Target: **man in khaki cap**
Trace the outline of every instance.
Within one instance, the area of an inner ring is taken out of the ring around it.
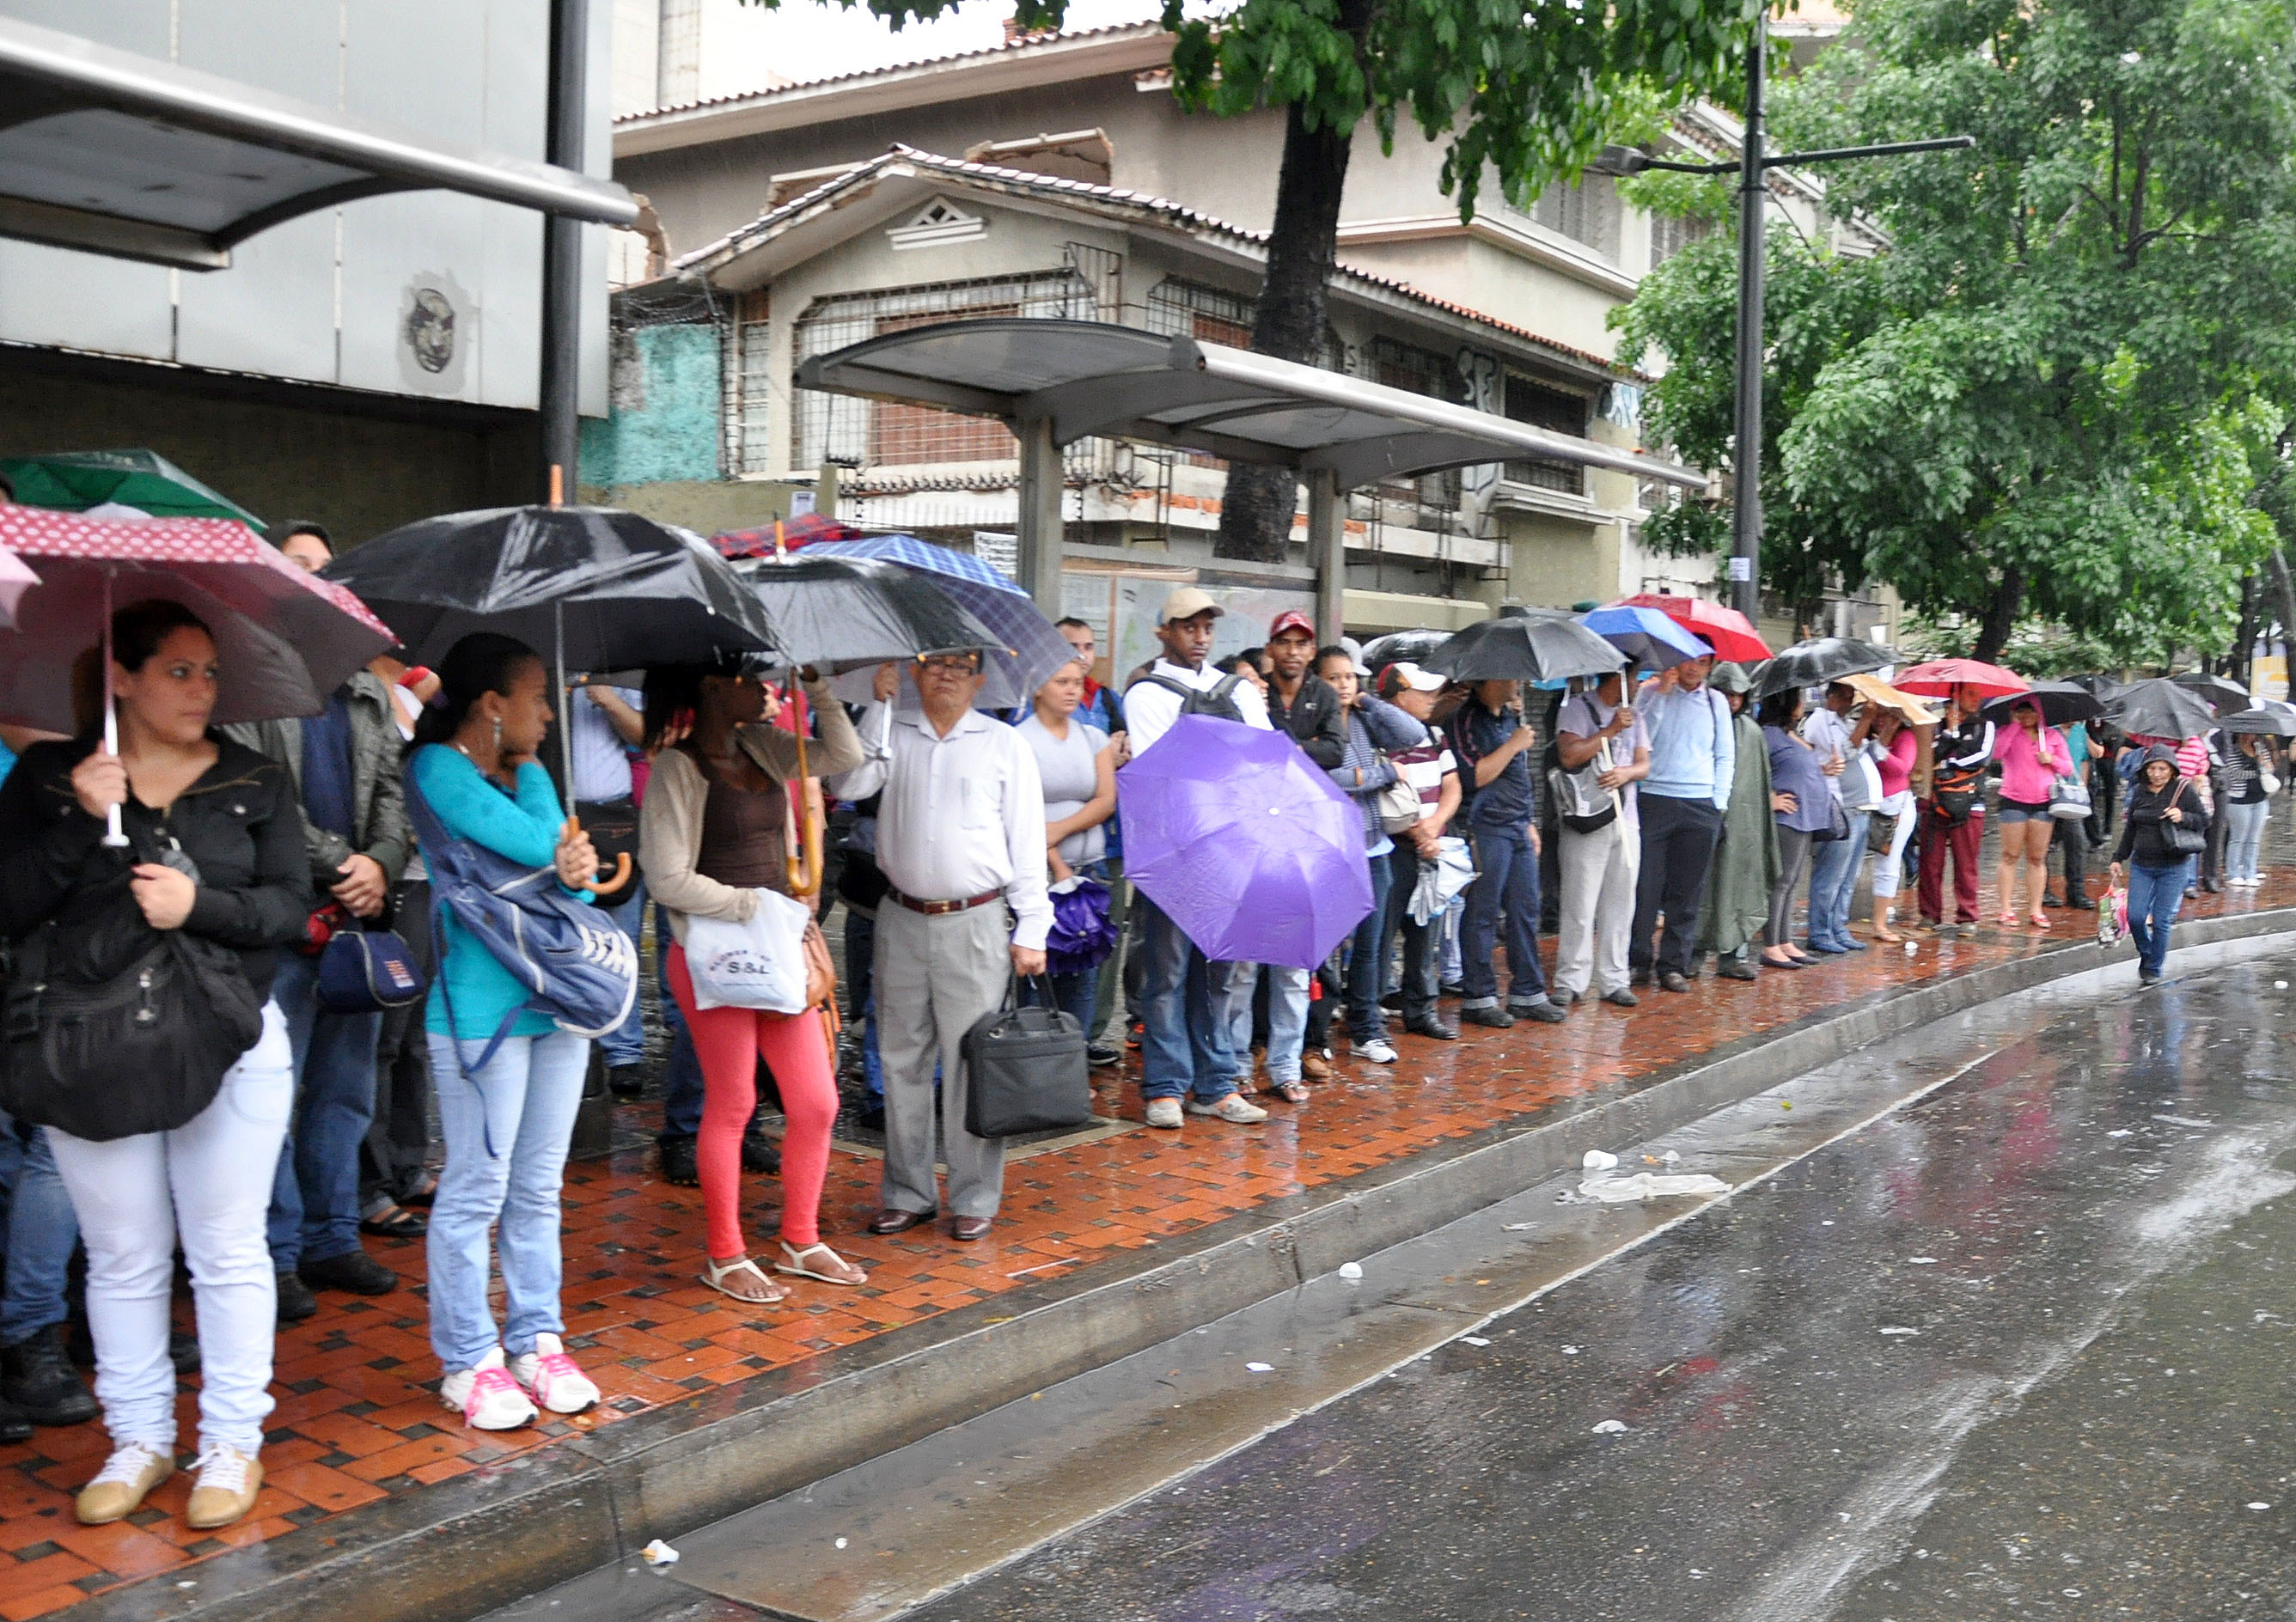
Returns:
[[[1265,1120],[1266,1112],[1236,1092],[1236,1064],[1219,1010],[1210,967],[1201,951],[1143,893],[1138,898],[1144,1100],[1149,1126],[1177,1130],[1185,1112],[1245,1125]],[[1221,608],[1201,589],[1185,586],[1170,592],[1162,606],[1157,635],[1164,653],[1124,692],[1125,711],[1135,758],[1155,747],[1183,713],[1206,714],[1272,731],[1263,696],[1255,684],[1210,668],[1208,659]]]

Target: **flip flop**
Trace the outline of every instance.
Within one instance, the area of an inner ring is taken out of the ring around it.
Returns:
[[[381,1237],[396,1239],[414,1239],[427,1235],[429,1219],[419,1211],[410,1210],[395,1203],[383,1207],[376,1215],[361,1218],[358,1225],[362,1233]]]
[[[783,1260],[776,1266],[776,1272],[844,1287],[857,1287],[867,1282],[867,1274],[857,1266],[846,1261],[829,1247],[820,1241],[799,1250],[784,1241],[781,1246]],[[808,1258],[819,1252],[852,1268],[858,1277],[842,1277],[818,1270],[808,1264]]]
[[[1262,1089],[1263,1093],[1296,1105],[1304,1105],[1309,1102],[1311,1095],[1308,1088],[1300,1081],[1294,1080],[1271,1084]]]

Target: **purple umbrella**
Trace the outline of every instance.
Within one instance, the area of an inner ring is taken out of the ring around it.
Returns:
[[[1204,716],[1182,716],[1156,743],[1118,773],[1126,873],[1210,959],[1305,968],[1318,966],[1371,909],[1363,811],[1285,735]]]

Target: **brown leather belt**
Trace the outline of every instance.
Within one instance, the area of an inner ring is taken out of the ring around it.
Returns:
[[[1001,889],[988,891],[968,898],[950,900],[925,900],[914,897],[889,886],[887,892],[889,897],[907,909],[927,916],[939,916],[964,912],[1004,899]]]

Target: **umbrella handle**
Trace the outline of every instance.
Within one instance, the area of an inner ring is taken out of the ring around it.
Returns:
[[[616,855],[611,869],[601,868],[594,877],[593,889],[602,891],[608,891],[619,889],[628,880],[633,860],[627,852],[620,852]],[[562,840],[581,831],[578,816],[569,815],[562,830]]]
[[[102,613],[103,651],[102,657],[103,688],[103,752],[115,758],[119,755],[117,715],[111,680],[112,657],[111,636],[111,573],[108,568],[103,576]],[[119,848],[128,847],[129,841],[124,832],[122,807],[116,805],[107,807],[107,831],[101,842],[108,848]]]

